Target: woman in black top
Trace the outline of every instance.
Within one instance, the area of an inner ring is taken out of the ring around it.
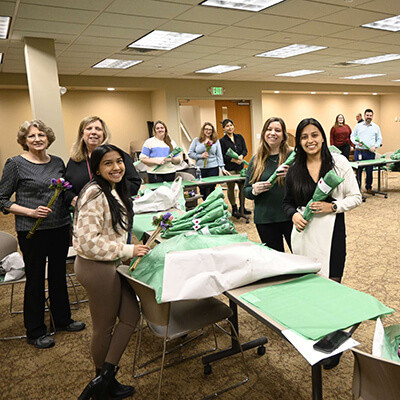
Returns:
[[[76,200],[82,188],[92,179],[93,175],[89,165],[91,153],[97,147],[102,144],[108,143],[110,139],[110,132],[105,122],[97,116],[90,116],[83,119],[79,126],[77,139],[72,148],[71,153],[71,157],[67,164],[65,179],[72,184],[72,189],[66,193],[66,200],[69,205],[75,206]],[[134,166],[131,158],[127,153],[123,152],[123,156],[126,167],[126,175],[129,193],[132,197],[137,194],[141,183],[141,179],[138,174]]]
[[[66,260],[69,244],[69,231],[70,219],[64,201],[63,193],[59,196],[51,209],[46,206],[54,192],[49,188],[52,178],[58,179],[65,174],[65,167],[63,161],[58,157],[47,154],[47,149],[55,139],[54,132],[40,120],[25,121],[20,128],[17,138],[18,142],[26,152],[22,155],[10,158],[6,162],[0,184],[0,210],[5,214],[10,212],[15,214],[16,230],[25,265],[26,280],[24,300],[24,320],[28,343],[40,349],[52,347],[55,343],[53,339],[47,335],[47,328],[44,322],[45,300],[45,279],[46,257],[48,261],[48,281],[51,313],[57,330],[78,331],[84,329],[85,323],[72,320],[66,284]],[[43,218],[43,222],[31,238],[27,240],[27,234],[33,226],[38,218]],[[16,196],[16,202],[9,201],[14,192]]]
[[[257,152],[255,156],[251,158],[247,174],[244,189],[244,194],[247,199],[254,200],[254,221],[262,243],[273,249],[284,252],[284,247],[283,238],[284,236],[290,249],[290,237],[292,229],[292,223],[283,211],[282,204],[284,193],[284,180],[289,166],[281,166],[278,173],[278,180],[271,189],[271,184],[266,181],[287,158],[291,151],[288,142],[288,138],[285,123],[281,118],[273,117],[266,121],[262,130]]]
[[[234,174],[239,174],[243,167],[243,159],[248,153],[245,141],[242,135],[234,133],[235,128],[232,120],[227,118],[222,121],[222,125],[225,135],[220,139],[220,143],[225,164],[225,169]],[[240,210],[237,208],[235,196],[235,182],[227,182],[228,192],[228,198],[232,208],[232,213],[234,217],[239,218],[243,214],[249,215],[252,213],[248,210],[244,208],[245,201],[243,191],[244,184],[241,182],[237,183],[239,190],[239,198]],[[240,156],[238,160],[228,157],[225,152],[230,148]]]

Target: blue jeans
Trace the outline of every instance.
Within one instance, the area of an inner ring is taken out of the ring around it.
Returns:
[[[357,179],[361,188],[362,180],[362,170],[365,169],[366,173],[366,183],[365,187],[367,190],[372,188],[373,175],[372,174],[373,168],[372,166],[368,166],[363,168],[358,168],[357,173]],[[367,160],[371,160],[375,159],[375,153],[372,152],[367,150],[360,150],[356,149],[354,155],[355,160],[353,161]]]

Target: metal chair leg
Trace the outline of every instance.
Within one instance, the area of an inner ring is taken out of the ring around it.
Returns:
[[[160,400],[161,393],[162,379],[164,368],[165,359],[166,351],[167,339],[167,335],[168,329],[166,329],[163,342],[163,352],[161,364],[159,381],[158,394],[157,400]]]

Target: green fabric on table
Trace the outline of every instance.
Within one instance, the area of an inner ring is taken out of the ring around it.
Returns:
[[[165,211],[161,212],[139,214],[135,214],[132,228],[132,232],[138,240],[142,240],[143,236],[145,232],[155,230],[155,226],[152,225],[154,216],[158,216],[167,212]],[[179,217],[180,213],[176,212],[170,212],[174,217],[174,219]]]
[[[183,234],[162,242],[153,248],[153,250],[143,257],[137,268],[129,273],[133,277],[150,286],[156,291],[156,300],[160,304],[162,296],[164,272],[164,263],[166,255],[171,251],[184,251],[210,248],[227,245],[235,243],[248,242],[247,236],[238,234],[234,235],[230,234],[226,235],[199,235],[195,234],[191,235]]]
[[[376,165],[382,165],[390,163],[390,160],[384,158],[382,159],[364,160],[352,162],[350,162],[352,168],[357,168],[360,166]]]
[[[398,351],[400,347],[400,324],[389,326],[384,328],[384,334],[382,352],[382,357],[389,360],[400,362],[400,357],[399,359]]]
[[[285,283],[264,287],[244,294],[239,297],[251,304],[269,316],[274,320],[287,328],[295,331],[305,337],[313,340],[317,340],[329,333],[339,329],[345,329],[359,322],[370,319],[374,319],[381,315],[392,313],[394,310],[384,305],[372,296],[347,287],[316,275],[310,274]]]

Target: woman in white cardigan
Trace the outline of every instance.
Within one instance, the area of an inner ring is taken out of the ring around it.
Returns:
[[[284,210],[294,224],[291,240],[293,253],[309,256],[317,259],[321,264],[320,274],[340,282],[343,275],[346,255],[346,238],[344,212],[351,210],[361,204],[362,198],[354,173],[347,159],[341,155],[332,155],[328,149],[326,135],[320,123],[311,117],[300,122],[296,131],[296,158],[288,172],[285,183]],[[332,169],[340,177],[345,179],[325,201],[312,202],[311,208],[314,214],[310,221],[306,221],[302,215],[304,208],[311,198],[320,178]]]

